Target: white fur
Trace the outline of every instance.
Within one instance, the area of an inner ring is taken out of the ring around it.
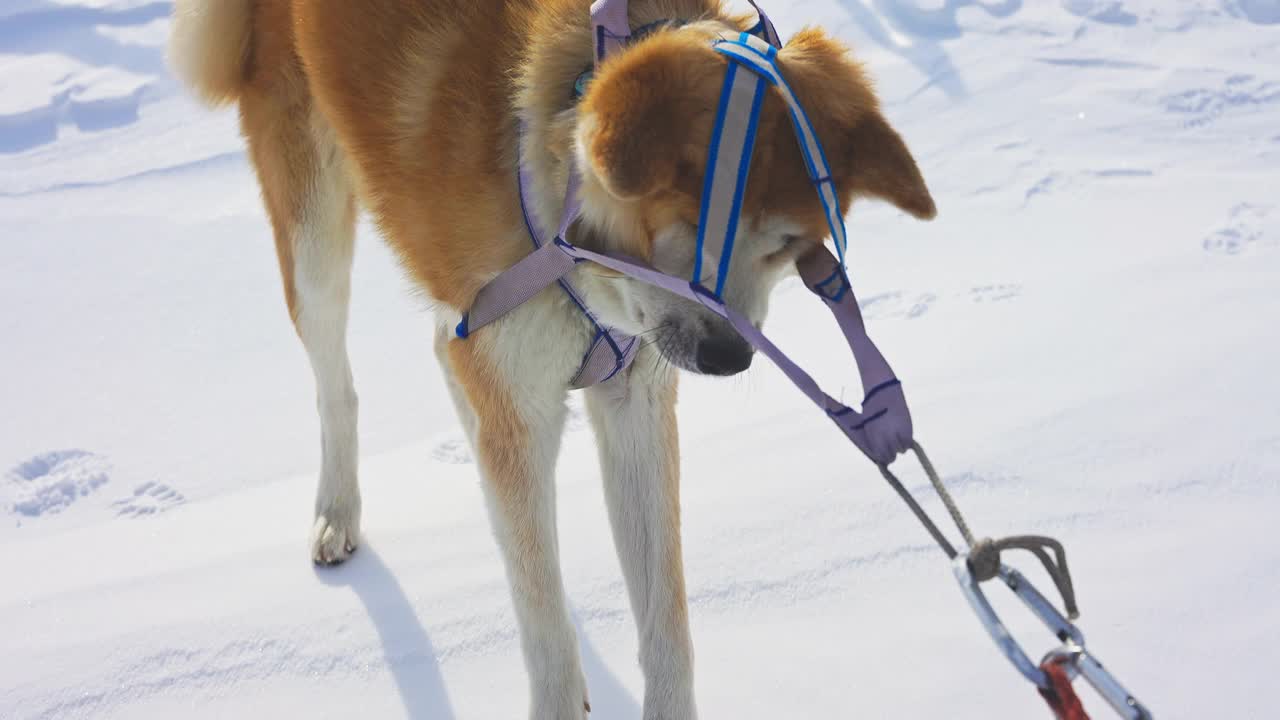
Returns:
[[[675,428],[667,428],[659,387],[676,381],[665,364],[654,362],[653,349],[647,348],[627,373],[586,391],[586,403],[597,438],[606,498],[617,552],[626,580],[640,643],[640,659],[645,678],[644,718],[671,720],[693,720],[696,716],[693,681],[693,661],[686,600],[683,586],[678,511],[678,467],[666,468],[663,459],[674,455],[677,449],[668,446],[668,431],[674,437]]]
[[[452,339],[452,328],[459,318],[452,312],[441,312],[435,344],[451,391],[479,463],[492,527],[503,557],[517,618],[530,682],[531,719],[584,719],[589,702],[575,634],[563,588],[558,551],[554,473],[566,416],[567,388],[591,334],[581,317],[568,312],[560,288],[553,287],[466,341]],[[523,476],[514,480],[521,485],[521,502],[501,495],[503,486],[513,479],[494,477],[495,468],[486,466],[484,448],[511,444],[511,438],[494,434],[480,422],[455,377],[445,349],[448,342],[479,343],[481,352],[514,395],[515,410],[528,433]]]
[[[358,545],[361,502],[357,478],[358,454],[357,425],[358,402],[347,352],[346,337],[354,240],[354,224],[350,208],[350,189],[336,153],[327,153],[327,162],[314,180],[294,242],[295,323],[314,372],[322,437],[322,460],[311,543],[313,560],[327,565],[345,560]]]
[[[234,100],[238,96],[251,45],[253,0],[175,0],[168,50],[169,61],[176,75],[197,92],[204,101],[213,106]]]
[[[530,681],[531,717],[535,720],[583,720],[589,702],[561,575],[557,541],[554,471],[566,414],[567,389],[591,337],[591,327],[558,287],[553,287],[466,341],[452,338],[461,308],[444,308],[439,313],[435,346],[459,417],[477,456],[492,525],[506,568]],[[695,720],[692,651],[680,556],[677,449],[661,395],[675,378],[649,345],[628,371],[585,394],[597,435],[611,525],[639,634],[641,664],[646,681],[644,713],[645,720]],[[322,461],[311,550],[314,561],[326,564],[344,561],[358,545],[361,503],[357,475],[357,402],[346,344],[354,234],[351,179],[328,129],[312,127],[324,164],[314,178],[292,241],[295,321],[314,373],[322,437]],[[253,0],[176,0],[169,55],[176,72],[211,105],[234,100],[240,94],[251,49]],[[702,306],[636,282],[580,267],[571,276],[595,312],[610,326],[634,333],[670,326],[663,348],[667,359],[689,369],[700,339],[733,331]],[[495,476],[509,470],[492,462],[495,453],[512,450],[513,439],[478,417],[449,360],[450,342],[472,342],[508,391],[527,436],[516,479]],[[728,282],[727,300],[758,324],[763,320],[769,291],[783,272],[766,261],[783,244],[787,227],[776,222],[739,236]],[[532,116],[526,152],[536,180],[535,207],[545,229],[555,228],[563,199],[565,164],[552,156],[546,138],[556,123],[572,123],[576,116],[566,109],[557,117]],[[572,132],[584,177],[584,225],[608,239],[636,233],[639,219],[618,211],[617,203],[605,200],[582,151],[592,118]],[[678,226],[662,231],[653,264],[665,271],[685,278],[694,266],[692,228]],[[422,122],[412,111],[402,111],[401,123],[411,128]],[[422,109],[431,103],[411,98],[404,107]],[[415,74],[414,87],[435,86]]]
[[[530,462],[531,501],[514,509],[494,498],[494,478],[482,467],[492,524],[506,564],[531,684],[531,718],[579,718],[581,711],[577,699],[585,697],[577,646],[567,611],[557,555],[553,472],[564,420],[565,390],[584,353],[591,332],[577,309],[554,286],[466,342],[479,343],[506,386],[514,391],[517,410],[533,435]],[[682,571],[678,511],[678,468],[668,468],[662,459],[678,450],[666,447],[669,429],[659,397],[672,372],[651,344],[645,347],[629,371],[586,391],[587,405],[596,433],[615,545],[626,580],[640,643],[640,660],[645,679],[644,719],[693,720],[697,717],[694,689],[693,654]],[[697,340],[724,322],[701,306],[627,278],[611,277],[580,266],[571,278],[596,313],[613,326],[637,334],[662,323],[676,329],[666,336],[688,340],[665,350],[675,363],[688,365]],[[767,312],[769,292],[784,275],[795,270],[793,262],[769,262],[797,228],[783,219],[773,219],[740,233],[730,268],[726,297],[758,324]],[[450,369],[445,349],[461,316],[452,310],[441,314],[436,344],[453,396],[477,457],[482,457],[486,438]],[[672,227],[659,235],[654,265],[679,277],[692,271],[695,244],[691,228]],[[539,214],[553,218],[559,204],[546,201]],[[520,536],[538,538],[535,543],[517,541]]]

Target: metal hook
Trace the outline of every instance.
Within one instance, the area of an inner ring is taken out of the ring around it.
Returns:
[[[1034,663],[1012,636],[992,607],[971,570],[967,554],[960,554],[953,561],[953,571],[969,603],[998,647],[1021,674],[1041,690],[1050,688],[1050,682],[1042,667],[1045,662],[1060,662],[1073,676],[1077,673],[1085,678],[1116,712],[1129,720],[1152,720],[1152,714],[1090,654],[1086,651],[1083,633],[1065,617],[1020,572],[1001,564],[997,576],[1061,641],[1062,645],[1047,654],[1041,664]]]

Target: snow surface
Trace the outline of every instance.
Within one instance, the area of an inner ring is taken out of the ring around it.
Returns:
[[[269,232],[231,112],[206,113],[182,94],[162,64],[167,1],[7,0],[0,9],[0,628],[0,718],[339,717],[522,718],[528,697],[514,620],[472,463],[430,351],[430,318],[373,232],[361,226],[350,343],[361,402],[365,545],[345,567],[317,571],[308,560],[307,540],[319,446],[310,374],[284,309]],[[872,331],[906,383],[920,437],[980,533],[1050,532],[1068,544],[1091,648],[1162,718],[1276,718],[1272,692],[1280,657],[1280,549],[1271,531],[1280,515],[1280,37],[1278,0],[781,0],[770,4],[783,33],[820,23],[853,43],[877,80],[889,114],[914,149],[942,212],[928,225],[872,203],[851,212],[852,272]],[[682,383],[683,519],[700,710],[704,718],[1045,718],[1039,699],[996,651],[966,607],[944,561],[871,467],[765,361],[727,382],[688,376]],[[562,555],[597,718],[637,718],[642,694],[634,634],[606,523],[593,446],[575,397],[558,478]],[[860,390],[825,314],[795,281],[779,290],[767,330],[831,387]],[[996,599],[1034,653],[1053,641],[1001,594]],[[902,465],[912,488],[927,498],[925,480]]]

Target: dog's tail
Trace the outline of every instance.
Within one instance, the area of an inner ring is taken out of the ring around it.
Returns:
[[[218,106],[237,101],[245,86],[253,36],[253,0],[175,0],[172,29],[169,40],[169,62],[180,79],[210,106]]]

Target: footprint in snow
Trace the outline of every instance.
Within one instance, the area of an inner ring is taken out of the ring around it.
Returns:
[[[28,518],[34,518],[61,513],[78,500],[91,494],[110,480],[111,464],[100,455],[80,449],[69,449],[49,452],[34,457],[9,470],[4,477],[5,490],[13,499],[9,507],[12,512]]]
[[[1048,195],[1061,190],[1065,188],[1067,184],[1062,175],[1055,173],[1051,173],[1041,178],[1025,191],[1023,205],[1024,207],[1030,203],[1035,198]]]
[[[469,464],[473,461],[468,441],[460,431],[440,437],[434,444],[431,451],[432,458],[441,463],[457,465]]]
[[[926,293],[917,297],[906,311],[905,316],[912,319],[922,316],[930,309],[937,298],[933,293]]]
[[[860,306],[865,318],[869,320],[880,320],[892,318],[914,319],[923,316],[932,309],[940,298],[934,293],[922,293],[914,296],[895,291],[870,296],[861,302]],[[993,284],[974,287],[963,293],[958,293],[953,297],[966,297],[973,303],[989,304],[1016,299],[1023,294],[1023,285],[1015,284]]]
[[[993,303],[1017,298],[1022,292],[1022,286],[1017,284],[1000,284],[975,287],[968,292],[972,301],[976,303]]]
[[[112,507],[116,512],[117,516],[136,518],[161,513],[185,502],[185,496],[181,493],[167,485],[155,482],[147,482],[138,486],[131,495],[113,502]]]
[[[860,307],[865,319],[880,319],[904,317],[908,319],[918,318],[928,312],[936,301],[938,297],[932,293],[923,293],[913,296],[909,296],[901,292],[894,291],[870,296],[860,302]]]
[[[1266,236],[1264,225],[1269,218],[1272,208],[1252,203],[1241,203],[1232,208],[1226,221],[1212,231],[1202,242],[1203,249],[1210,254],[1221,255],[1238,255],[1258,245]],[[1273,245],[1277,241],[1274,232],[1271,237]]]
[[[1194,87],[1161,97],[1159,101],[1166,113],[1180,120],[1183,127],[1196,128],[1208,125],[1224,115],[1233,112],[1265,110],[1269,106],[1280,103],[1280,83],[1261,79],[1249,74],[1234,74],[1206,87]]]

